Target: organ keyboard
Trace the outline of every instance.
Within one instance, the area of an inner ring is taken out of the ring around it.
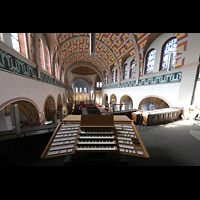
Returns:
[[[55,131],[40,158],[50,158],[59,156],[63,156],[72,154],[78,157],[87,157],[91,152],[95,157],[95,155],[103,153],[109,158],[112,157],[117,157],[123,154],[131,156],[135,156],[147,158],[149,157],[148,151],[147,151],[139,134],[135,126],[132,122],[127,116],[100,115],[80,115],[72,116],[70,115],[65,118],[58,126]]]

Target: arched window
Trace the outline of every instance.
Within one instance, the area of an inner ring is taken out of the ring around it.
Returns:
[[[49,51],[47,47],[45,47],[46,54],[47,64],[47,70],[51,75],[51,71],[50,58]]]
[[[128,67],[127,62],[124,66],[123,75],[123,80],[126,80],[127,78],[128,71]]]
[[[155,59],[156,51],[157,50],[153,49],[149,51],[146,58],[147,58],[146,61],[146,68],[145,73],[152,73],[154,69]]]
[[[113,69],[112,74],[112,83],[116,82],[115,81],[115,71]]]
[[[107,85],[108,84],[107,75],[105,75],[105,85]]]
[[[41,39],[39,39],[40,55],[40,60],[42,69],[45,70],[45,63],[44,54],[44,50],[43,43]]]
[[[115,80],[115,82],[118,82],[118,70],[116,68]]]
[[[177,38],[173,38],[169,40],[163,45],[162,53],[161,66],[162,67],[159,69],[163,70],[161,69],[166,69],[170,70],[170,69],[175,67],[176,58],[177,48]]]
[[[11,33],[11,37],[12,45],[13,48],[20,53],[21,53],[20,46],[19,38],[19,34],[17,33]]]
[[[135,64],[135,60],[133,59],[132,63],[131,61],[130,72],[130,78],[134,78],[135,76],[136,71]]]

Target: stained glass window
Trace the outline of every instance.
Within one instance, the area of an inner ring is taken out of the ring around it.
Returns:
[[[174,67],[175,67],[176,58],[177,46],[177,38],[174,38],[170,40],[165,46],[163,51],[162,64],[161,69],[165,69],[169,67],[173,68]],[[170,65],[172,66],[169,66]]]
[[[130,78],[134,78],[135,76],[136,71],[135,64],[135,60],[133,60],[131,64],[130,73]]]
[[[115,71],[112,71],[112,83],[116,82],[115,81]]]
[[[117,83],[118,79],[118,70],[116,68],[116,73],[115,77],[116,75],[115,80]]]
[[[42,69],[46,70],[45,69],[45,63],[44,54],[44,50],[43,43],[41,39],[39,39],[40,44],[39,42],[40,54],[40,60]]]
[[[127,79],[127,70],[128,66],[129,65],[125,64],[124,69],[124,78],[123,76],[124,80]]]
[[[18,33],[11,33],[11,37],[12,43],[13,48],[20,53],[21,52],[20,49],[19,37]]]
[[[152,73],[154,69],[155,60],[156,50],[154,49],[150,51],[147,56],[146,71],[146,73]]]

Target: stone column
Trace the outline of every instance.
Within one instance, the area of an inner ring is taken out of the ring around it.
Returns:
[[[15,126],[16,132],[19,136],[20,132],[20,124],[19,109],[18,104],[14,104],[14,108],[15,118]]]

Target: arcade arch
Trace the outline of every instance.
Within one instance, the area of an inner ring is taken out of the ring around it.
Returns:
[[[147,97],[142,100],[139,104],[139,107],[138,108],[142,110],[147,111],[157,109],[168,108],[172,106],[167,102],[167,101],[160,97],[150,96],[151,97]]]
[[[120,100],[120,104],[123,104],[119,107],[122,108],[119,110],[126,110],[133,109],[133,102],[131,97],[127,95],[126,95],[122,96],[122,98]]]
[[[54,123],[58,122],[57,121],[56,112],[56,108],[55,101],[53,97],[53,96],[50,95],[46,98],[44,108],[45,113],[45,117],[46,121],[52,121]]]
[[[14,108],[14,104],[17,104],[19,109],[19,116],[20,126],[39,126],[40,124],[40,119],[38,110],[37,106],[33,103],[27,100],[10,100],[9,102],[5,103],[5,105],[0,111],[0,131],[9,130],[13,130],[15,127],[15,119]]]
[[[114,112],[115,111],[117,110],[117,106],[114,104],[117,104],[117,98],[115,94],[112,94],[110,97],[110,110]]]

